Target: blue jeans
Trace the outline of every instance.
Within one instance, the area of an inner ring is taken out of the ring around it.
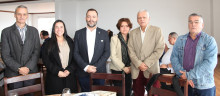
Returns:
[[[90,76],[85,76],[87,77],[78,77],[80,86],[81,88],[81,92],[90,92],[91,91],[90,86]],[[105,80],[103,79],[93,79],[93,85],[104,85],[105,84]]]
[[[200,89],[192,88],[189,84],[188,89],[188,96],[216,96],[216,87],[215,86],[211,88],[207,89]]]

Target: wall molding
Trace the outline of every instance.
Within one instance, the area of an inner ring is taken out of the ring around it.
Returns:
[[[13,3],[22,2],[35,1],[40,1],[38,0],[12,0],[10,1],[0,1],[0,4],[9,3]]]
[[[38,13],[27,13],[30,14],[54,14],[56,12],[40,12]],[[13,13],[15,12],[13,11],[0,10],[0,12]]]

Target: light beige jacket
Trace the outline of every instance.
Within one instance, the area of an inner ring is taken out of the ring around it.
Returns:
[[[110,47],[111,53],[110,57],[111,59],[110,69],[117,71],[122,71],[122,70],[125,66],[125,65],[122,61],[122,56],[121,47],[121,43],[118,37],[118,35],[113,35],[115,36],[111,37]]]
[[[136,79],[138,76],[140,71],[138,67],[142,64],[142,62],[146,64],[148,67],[148,68],[144,73],[145,78],[149,78],[149,74],[151,73],[155,74],[160,72],[159,63],[159,59],[161,56],[164,50],[165,46],[164,38],[160,28],[155,26],[149,25],[148,24],[147,30],[145,33],[143,44],[142,45],[141,32],[140,27],[137,28],[131,31],[129,36],[128,47],[128,51],[131,61],[131,69],[132,79]]]

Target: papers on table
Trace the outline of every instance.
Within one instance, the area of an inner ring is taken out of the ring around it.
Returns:
[[[103,91],[99,90],[98,91],[86,92],[78,93],[71,96],[116,96],[116,92],[107,91]]]

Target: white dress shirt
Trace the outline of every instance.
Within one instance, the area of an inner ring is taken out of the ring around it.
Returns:
[[[95,44],[96,34],[96,30],[95,28],[92,32],[91,30],[87,28],[86,31],[86,36],[87,42],[88,54],[89,62],[90,64],[93,57]],[[85,73],[86,71],[87,70],[89,65],[87,65],[84,69]]]
[[[20,34],[23,44],[24,44],[25,39],[26,37],[25,36],[27,29],[27,25],[24,26],[24,28],[20,28],[16,23],[16,26]]]
[[[164,64],[169,65],[167,64],[171,64],[170,58],[172,53],[173,47],[172,45],[171,48],[169,48],[167,52],[166,52],[162,58],[162,63],[161,61],[160,65]],[[175,73],[174,72],[173,68],[168,68],[166,69],[171,70],[171,73]]]
[[[147,28],[146,26],[144,33],[141,29],[141,26],[140,28],[141,32],[142,44],[144,41],[145,35]]]

